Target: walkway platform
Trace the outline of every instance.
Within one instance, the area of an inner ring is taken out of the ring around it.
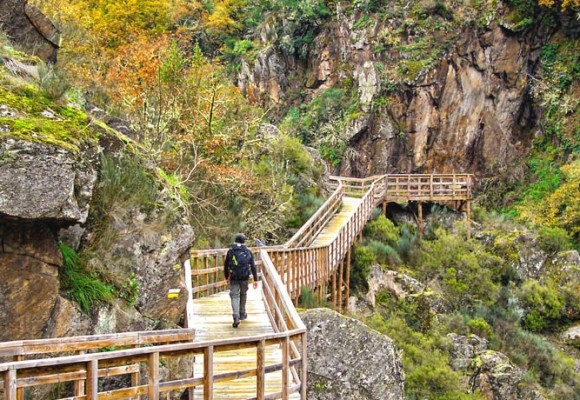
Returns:
[[[194,300],[193,305],[196,334],[195,341],[204,341],[237,337],[249,337],[263,334],[274,333],[263,302],[261,286],[254,290],[250,285],[246,307],[248,319],[241,322],[238,328],[231,327],[233,322],[229,291]],[[213,358],[214,368],[214,373],[218,374],[256,368],[257,356],[255,348],[216,353]],[[221,383],[214,383],[214,400],[247,399],[256,398],[256,377],[249,377]],[[279,392],[282,385],[282,374],[280,370],[266,375],[265,379],[266,395]],[[278,345],[266,346],[265,355],[266,366],[282,363],[282,351]],[[194,376],[203,376],[203,356],[196,356],[194,370]],[[203,388],[196,388],[194,392],[194,399],[203,399]],[[290,399],[300,399],[299,393],[295,393],[289,396]]]
[[[314,240],[310,247],[326,246],[330,244],[336,237],[341,228],[347,224],[359,206],[362,202],[362,198],[348,197],[343,197],[342,206],[338,213],[331,219],[327,225]]]

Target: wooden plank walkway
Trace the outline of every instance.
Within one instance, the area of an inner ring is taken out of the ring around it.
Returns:
[[[342,206],[338,213],[332,218],[315,239],[311,245],[311,247],[325,246],[330,244],[336,237],[341,228],[348,223],[362,202],[362,198],[348,197],[343,197]]]
[[[247,337],[270,333],[274,333],[264,305],[261,288],[254,290],[251,286],[248,292],[247,307],[248,319],[242,322],[238,328],[232,328],[232,312],[230,303],[229,290],[211,296],[195,299],[193,303],[194,327],[196,331],[195,341],[204,341],[236,337]],[[317,236],[311,246],[321,246],[328,245],[336,236],[342,227],[346,225],[362,202],[362,198],[344,197],[342,203],[342,207]],[[214,373],[224,373],[256,368],[256,348],[250,348],[225,352],[214,355]],[[214,384],[214,399],[218,400],[255,398],[256,394],[256,377],[250,377],[227,382]],[[282,385],[282,375],[279,371],[266,376],[266,395],[279,392]],[[267,346],[266,351],[266,365],[278,364],[282,362],[282,353],[279,346]],[[197,356],[195,361],[194,376],[202,376],[204,367],[203,356]],[[200,387],[194,391],[194,399],[203,399],[203,391]],[[299,393],[294,393],[289,399],[300,399]]]
[[[261,286],[254,290],[250,285],[246,307],[248,319],[241,322],[238,328],[231,327],[233,322],[229,291],[194,300],[194,317],[196,333],[195,341],[204,341],[237,337],[247,337],[270,333],[274,333],[264,305]],[[217,353],[213,359],[213,366],[215,374],[239,371],[256,368],[257,356],[255,348],[249,348]],[[232,381],[214,383],[214,400],[236,399],[236,400],[256,398],[256,376]],[[266,375],[265,380],[266,395],[280,392],[282,385],[282,374],[280,370]],[[265,366],[282,363],[282,351],[278,345],[266,346],[265,353]],[[204,361],[202,356],[196,356],[194,370],[194,376],[199,377],[203,375]],[[194,392],[194,399],[203,399],[203,388],[196,388]],[[295,393],[289,396],[290,399],[300,399],[300,393]],[[288,381],[292,381],[291,375]]]

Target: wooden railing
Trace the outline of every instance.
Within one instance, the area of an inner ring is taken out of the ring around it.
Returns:
[[[193,288],[192,293],[194,298],[202,297],[216,293],[226,289],[227,283],[223,275],[225,260],[228,248],[220,249],[196,250],[191,252],[191,268]],[[340,208],[345,191],[341,182],[336,180],[334,192],[330,197],[288,241],[283,246],[250,247],[255,256],[256,263],[259,270],[262,263],[260,255],[260,250],[275,251],[284,248],[297,248],[309,245],[325,226]]]
[[[348,293],[350,270],[350,260],[349,251],[370,217],[375,206],[375,196],[378,186],[371,180],[367,187],[361,203],[350,219],[340,229],[330,244],[326,246],[314,247],[273,249],[268,252],[290,296],[295,303],[298,299],[304,286],[315,292],[320,300],[325,299],[329,284],[331,286],[331,301],[337,308],[342,309],[343,301],[348,298]],[[345,193],[352,193],[352,187],[358,188],[364,186],[344,184]]]
[[[4,377],[4,400],[18,400],[18,388],[55,382],[80,381],[85,382],[86,394],[60,399],[73,400],[106,400],[136,398],[146,395],[152,400],[160,399],[162,394],[178,396],[185,390],[194,388],[203,391],[203,399],[213,399],[213,383],[235,380],[244,377],[257,376],[256,399],[264,400],[264,380],[266,375],[279,371],[286,375],[299,376],[290,369],[298,365],[305,370],[305,359],[297,356],[291,343],[300,343],[301,350],[305,353],[305,328],[279,333],[219,340],[209,342],[172,344],[134,349],[34,360],[19,361],[0,364],[0,376]],[[256,348],[256,367],[230,373],[215,373],[213,367],[213,356],[218,353],[242,348]],[[160,377],[159,363],[174,357],[202,356],[204,360],[203,376],[177,379]],[[99,381],[108,377],[110,371],[119,372],[124,366],[141,363],[143,376],[147,377],[145,382],[131,383],[126,387],[105,391],[99,391]],[[264,356],[265,346],[281,345],[283,354],[283,363],[266,365]],[[279,393],[269,394],[267,399],[287,399],[290,392],[303,391],[301,381],[290,382],[286,377],[287,384]],[[300,376],[306,376],[303,371]]]
[[[377,206],[382,201],[438,201],[471,200],[473,196],[473,176],[469,174],[387,174],[389,175],[375,176],[366,178],[332,177],[333,179],[342,181],[346,194],[354,196],[365,193],[373,183],[376,187],[375,196]]]
[[[22,400],[24,396],[24,389],[36,386],[48,385],[68,382],[72,383],[72,392],[76,398],[86,398],[90,376],[89,371],[85,366],[78,364],[67,364],[61,368],[58,361],[52,361],[70,355],[77,356],[92,352],[104,355],[106,350],[128,348],[141,348],[148,346],[186,342],[192,342],[195,334],[192,329],[177,329],[173,330],[149,331],[60,338],[16,341],[0,343],[0,360],[8,363],[0,365],[0,370],[3,374],[1,385],[4,389],[4,399],[9,400]],[[135,361],[126,363],[108,363],[97,365],[93,373],[98,377],[112,377],[122,375],[130,375],[132,384],[138,385],[141,377],[141,372],[139,363]]]

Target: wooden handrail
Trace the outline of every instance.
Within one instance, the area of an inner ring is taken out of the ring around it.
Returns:
[[[48,355],[53,353],[97,350],[101,351],[105,348],[113,346],[117,348],[125,346],[141,346],[171,343],[189,341],[193,341],[195,334],[195,330],[191,329],[170,329],[172,330],[149,331],[142,331],[97,335],[44,339],[23,340],[0,343],[0,357],[20,356],[21,357],[33,355],[37,357],[40,355]]]

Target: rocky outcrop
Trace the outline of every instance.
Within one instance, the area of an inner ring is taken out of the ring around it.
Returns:
[[[510,362],[509,358],[503,354],[492,350],[487,350],[474,358],[471,368],[473,372],[470,377],[470,387],[471,391],[479,390],[486,398],[494,400],[523,399],[519,394],[519,384],[522,378],[522,371]]]
[[[57,51],[60,46],[60,33],[51,21],[34,6],[30,4],[25,0],[0,0],[0,24],[10,39],[19,46],[24,49],[30,54],[35,55],[45,61],[55,63],[57,58]]]
[[[404,378],[401,359],[394,344],[391,339],[372,330],[357,320],[344,317],[334,311],[326,309],[316,309],[300,314],[308,330],[308,400],[333,400],[339,398],[343,400],[394,400],[403,398]]]
[[[290,107],[293,93],[304,93],[307,100],[329,87],[345,86],[352,82],[358,95],[360,111],[350,122],[346,134],[351,151],[347,151],[339,171],[341,175],[366,176],[385,173],[410,172],[440,173],[451,172],[473,172],[480,176],[508,172],[513,175],[520,173],[513,163],[528,154],[537,124],[537,118],[529,97],[530,76],[535,74],[539,56],[538,48],[550,36],[547,30],[526,31],[519,29],[515,32],[501,22],[510,10],[500,3],[483,29],[467,25],[459,35],[440,39],[453,42],[442,58],[430,70],[411,78],[394,92],[387,72],[397,68],[390,61],[397,57],[395,45],[389,51],[377,52],[376,48],[382,46],[381,38],[397,29],[404,31],[405,22],[394,19],[381,20],[372,16],[366,27],[358,21],[363,15],[356,12],[342,13],[340,3],[336,7],[336,15],[324,25],[309,47],[307,61],[303,62],[268,44],[265,50],[261,51],[253,65],[245,63],[239,76],[239,85],[250,100],[263,106],[284,104]],[[412,23],[398,39],[403,46],[414,36]],[[391,10],[393,15],[407,10]]]
[[[463,383],[466,391],[470,393],[477,392],[487,399],[492,400],[546,400],[541,394],[532,388],[522,384],[523,371],[514,365],[506,355],[489,349],[490,343],[485,339],[474,335],[464,336],[453,333],[446,336],[451,340],[452,346],[450,352],[450,365],[454,369],[466,373],[466,379]]]
[[[394,299],[402,299],[411,302],[419,302],[426,305],[428,309],[423,310],[430,315],[448,312],[450,308],[447,302],[437,292],[411,277],[405,274],[395,271],[385,269],[378,264],[372,266],[369,274],[368,283],[369,290],[366,295],[366,300],[372,307],[376,307],[376,300],[377,294],[384,291],[390,294]],[[423,317],[427,318],[430,316],[426,315]]]
[[[474,358],[479,354],[485,351],[489,348],[489,341],[476,335],[465,336],[452,333],[446,336],[452,341],[452,348],[450,352],[451,359],[450,362],[451,367],[455,370],[466,371],[471,365]]]
[[[83,158],[62,148],[44,144],[8,138],[0,141],[0,214],[16,218],[27,219],[53,219],[71,222],[85,222],[88,214],[88,207],[97,173],[91,162],[95,157],[95,151],[88,149],[83,152]]]

